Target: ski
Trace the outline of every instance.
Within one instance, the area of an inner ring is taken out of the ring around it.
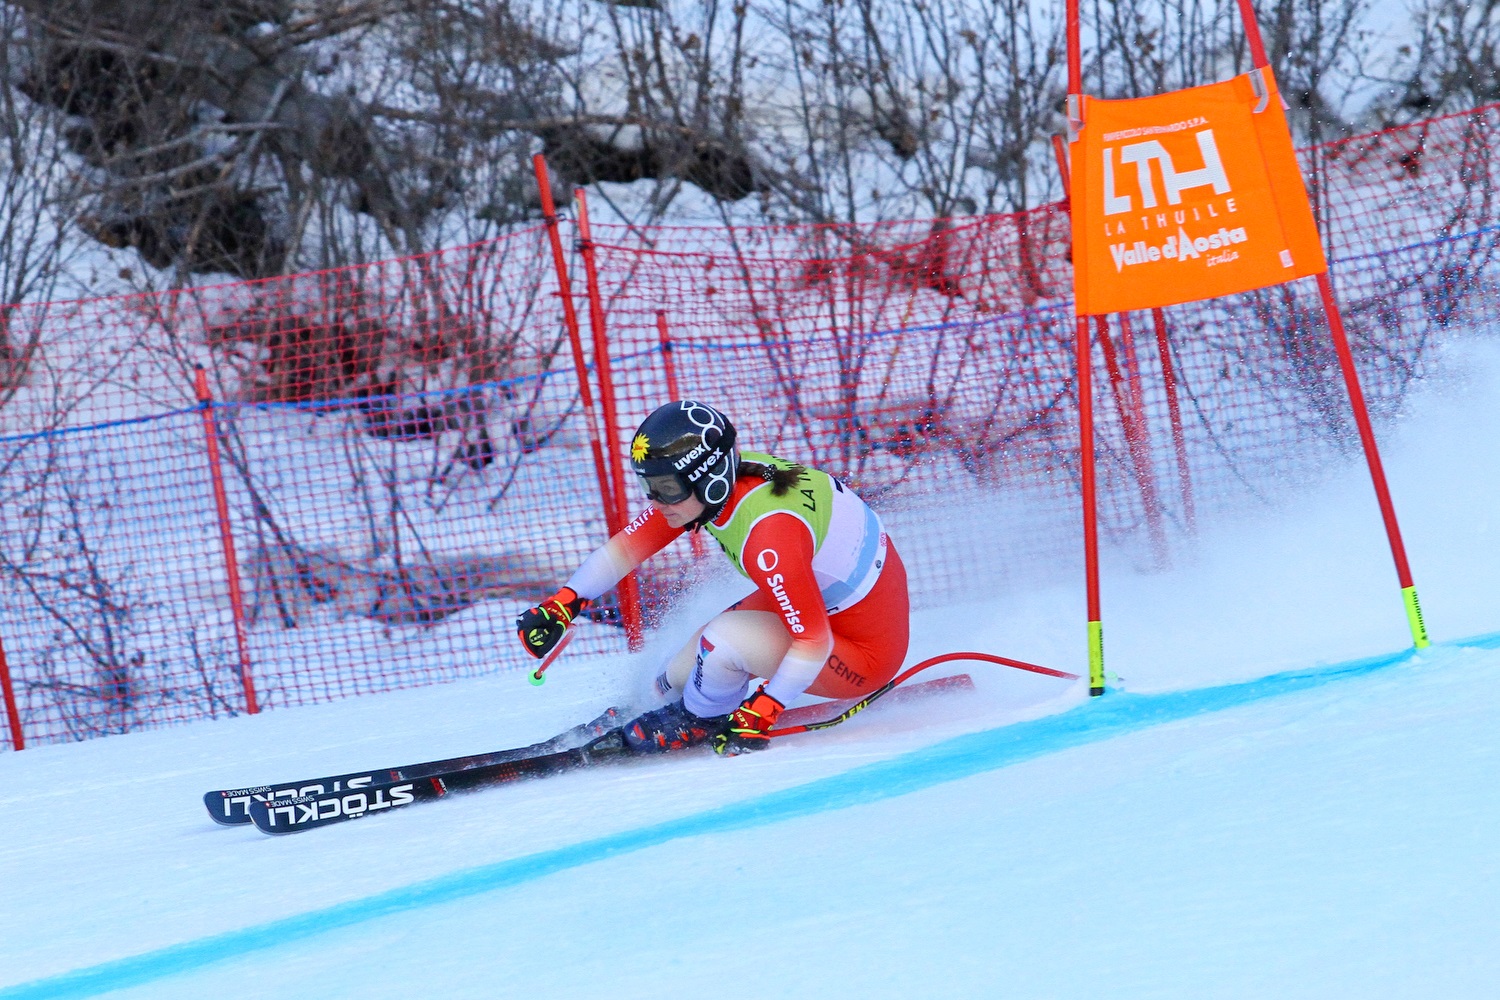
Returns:
[[[275,835],[295,833],[441,798],[451,793],[502,784],[526,778],[548,776],[601,763],[641,757],[625,746],[621,728],[613,728],[582,746],[404,780],[374,784],[341,792],[311,794],[294,798],[252,798],[248,805],[249,820],[262,832]]]
[[[326,792],[321,790],[299,796],[254,796],[247,804],[248,819],[262,832],[277,835],[295,833],[439,799],[451,793],[489,787],[527,778],[550,776],[593,765],[649,756],[635,753],[625,748],[621,728],[613,728],[580,747],[538,753],[445,772],[429,771]],[[940,693],[973,690],[974,684],[966,673],[896,688],[888,683],[865,697],[796,708],[783,713],[777,729],[788,727],[798,732],[827,728],[842,722],[884,696],[892,704]]]
[[[593,720],[573,727],[549,739],[529,746],[451,758],[247,788],[214,790],[203,794],[204,804],[211,817],[220,824],[233,826],[251,823],[248,807],[252,801],[297,798],[345,792],[437,774],[446,775],[567,750],[603,735],[623,722],[623,710],[611,707]]]

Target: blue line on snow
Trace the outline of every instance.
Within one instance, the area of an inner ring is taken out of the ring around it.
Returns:
[[[1408,660],[1415,654],[1407,651],[1221,686],[1155,694],[1115,693],[1052,716],[961,736],[887,760],[770,794],[754,800],[515,859],[458,872],[301,915],[220,934],[2,989],[0,1000],[57,1000],[86,997],[147,984],[226,960],[381,918],[519,885],[559,872],[685,838],[752,828],[827,811],[880,801],[1051,754],[1169,723],[1364,676]],[[1432,648],[1500,648],[1500,633],[1436,645]]]

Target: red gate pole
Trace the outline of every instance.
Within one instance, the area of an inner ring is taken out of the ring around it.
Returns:
[[[0,642],[0,697],[3,697],[13,749],[18,751],[25,748],[25,741],[13,688],[11,676],[2,640]]]
[[[610,486],[601,443],[599,425],[582,345],[579,323],[571,292],[571,286],[559,230],[559,224],[544,155],[537,153],[532,159],[550,244],[557,281],[583,408],[606,523],[612,533],[618,520],[615,514],[615,498]]]
[[[1268,59],[1261,34],[1259,30],[1257,17],[1251,0],[1237,0],[1245,29],[1247,44],[1251,54],[1253,65],[1258,68],[1263,68],[1269,65]]]
[[[204,427],[207,455],[220,531],[221,544],[228,585],[235,636],[239,656],[242,684],[248,714],[257,714],[259,710],[252,675],[242,593],[223,476],[212,399],[204,368],[198,364],[195,374],[195,389]]]
[[[1175,453],[1179,474],[1179,487],[1186,527],[1189,534],[1196,534],[1196,513],[1177,388],[1174,362],[1171,357],[1170,340],[1163,309],[1151,309],[1156,340],[1163,372]]]
[[[606,438],[612,442],[618,427],[618,417],[610,364],[605,319],[589,222],[585,190],[578,187],[575,191],[580,250],[583,258],[590,309],[590,322],[594,340],[595,366],[600,382],[600,393]],[[637,651],[644,646],[638,577],[633,571],[621,581],[618,589],[622,617],[631,651]],[[611,535],[624,529],[627,506],[619,448],[611,446],[608,450],[609,471],[614,486],[615,522],[609,526]]]
[[[668,398],[678,400],[680,396],[673,355],[673,347],[669,332],[665,311],[659,309],[656,314],[656,323],[662,354]],[[704,540],[700,531],[688,532],[694,559],[701,559],[704,554]]]
[[[1327,267],[1317,275],[1321,301],[1335,347],[1387,535],[1400,586],[1409,628],[1415,648],[1426,648],[1430,643],[1370,419]],[[1252,0],[1238,0],[1254,65],[1258,68],[1269,67]]]
[[[1329,275],[1326,270],[1317,275],[1320,293],[1358,429],[1359,434],[1391,549],[1414,646],[1419,649],[1427,647],[1430,643],[1417,594],[1365,401]]]
[[[1093,316],[1095,323],[1095,335],[1100,342],[1102,354],[1110,384],[1112,394],[1129,446],[1134,448],[1134,415],[1125,397],[1124,381],[1115,347],[1108,330],[1108,318],[1105,314]]]
[[[1150,463],[1149,429],[1145,418],[1141,387],[1141,376],[1127,313],[1120,313],[1122,343],[1126,357],[1126,367],[1129,371],[1128,412],[1122,397],[1120,369],[1107,328],[1107,316],[1095,316],[1096,323],[1112,385],[1143,496],[1154,557],[1158,565],[1165,566],[1167,558],[1166,537],[1155,485],[1154,472]],[[1065,145],[1061,136],[1054,135],[1052,139],[1054,152],[1061,176],[1065,203],[1071,212],[1070,169]],[[1175,407],[1176,395],[1168,360],[1164,369],[1168,383],[1169,407]],[[1176,428],[1176,439],[1180,441],[1180,423]],[[1185,453],[1179,450],[1180,462]]]
[[[1076,357],[1080,435],[1080,464],[1086,576],[1087,631],[1090,687],[1090,694],[1095,697],[1104,693],[1103,649],[1096,502],[1096,488],[1090,340],[1088,316],[1078,316],[1076,320]]]
[[[1088,316],[1077,314],[1075,326],[1075,338],[1080,434],[1080,464],[1086,575],[1087,631],[1090,696],[1099,696],[1105,692],[1098,550],[1090,339]],[[1067,116],[1070,142],[1076,141],[1084,123],[1082,117],[1083,102],[1081,71],[1080,21],[1078,0],[1067,0],[1065,10],[1068,77]],[[1081,194],[1073,189],[1070,181],[1066,186],[1070,202]]]
[[[1142,441],[1149,447],[1149,429],[1146,418],[1138,353],[1136,349],[1133,330],[1128,312],[1119,312],[1118,317],[1120,329],[1120,365],[1124,378],[1124,389],[1130,406],[1133,422]]]

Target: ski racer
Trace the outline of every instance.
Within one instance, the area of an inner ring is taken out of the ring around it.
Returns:
[[[724,413],[704,403],[686,399],[659,407],[642,423],[630,446],[630,458],[651,506],[585,560],[556,594],[517,617],[521,643],[540,659],[559,641],[576,615],[644,561],[687,531],[704,530],[718,542],[735,569],[755,583],[756,591],[710,620],[667,664],[656,685],[669,702],[624,726],[624,740],[636,752],[663,752],[709,742],[718,754],[732,755],[769,746],[769,732],[786,705],[805,692],[828,698],[859,697],[893,678],[908,651],[909,605],[905,568],[878,517],[853,491],[827,474],[764,453],[736,451],[736,431]],[[752,678],[767,679],[750,694]]]

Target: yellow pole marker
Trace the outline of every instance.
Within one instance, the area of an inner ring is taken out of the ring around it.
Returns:
[[[1402,588],[1402,593],[1409,625],[1413,638],[1415,648],[1421,649],[1429,646],[1430,642],[1421,610],[1415,586]]]
[[[1102,628],[1102,621],[1093,620],[1088,622],[1089,671],[1090,681],[1090,696],[1099,696],[1105,692],[1105,683]]]

